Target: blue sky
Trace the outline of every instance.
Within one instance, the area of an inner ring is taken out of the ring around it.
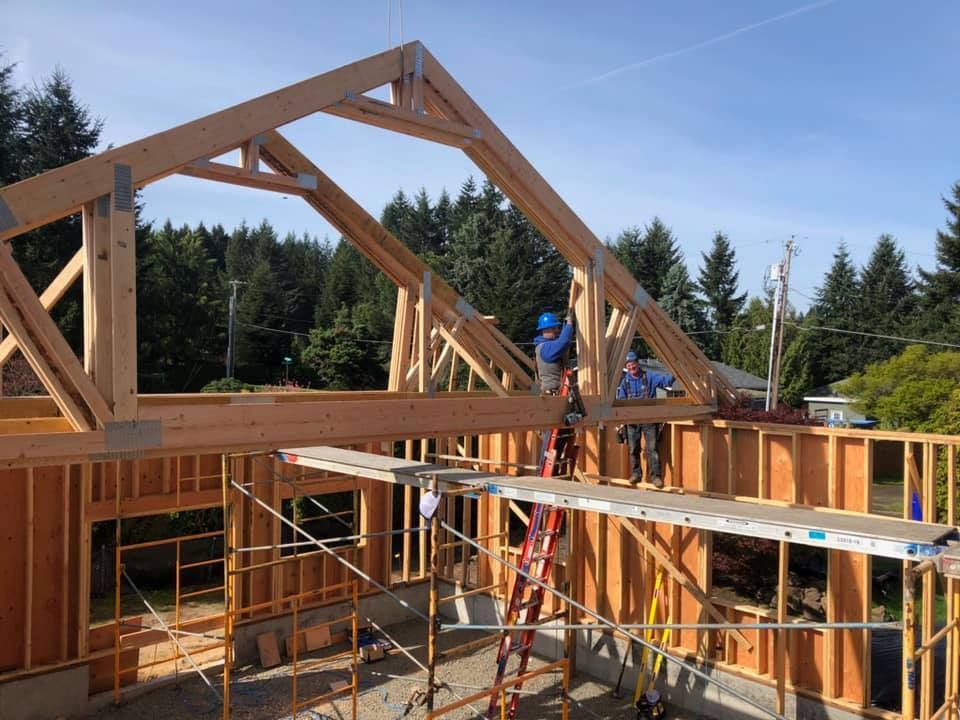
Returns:
[[[782,241],[795,234],[802,252],[794,262],[794,304],[804,309],[842,239],[858,263],[865,262],[877,234],[892,232],[907,251],[911,265],[932,266],[935,231],[946,219],[940,198],[960,176],[960,147],[956,134],[960,105],[956,72],[960,65],[960,4],[952,0],[820,0],[641,1],[461,2],[404,0],[404,40],[422,40],[601,239],[658,215],[675,231],[693,275],[716,229],[726,232],[738,252],[743,288],[759,293],[765,268],[780,257]],[[121,145],[386,48],[388,3],[383,0],[341,2],[59,2],[0,0],[0,46],[18,65],[20,83],[41,79],[58,63],[67,70],[81,99],[106,120],[103,141]],[[412,193],[423,185],[434,198],[444,186],[453,194],[469,173],[480,174],[459,151],[318,115],[286,128],[291,139],[375,216],[399,186]],[[308,232],[336,240],[336,233],[302,201],[175,176],[146,189],[146,215],[157,220],[222,222],[226,227],[267,218],[280,231]],[[393,42],[398,40],[397,0],[393,0]]]

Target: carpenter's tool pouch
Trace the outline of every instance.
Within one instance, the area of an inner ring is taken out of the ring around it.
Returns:
[[[650,689],[641,696],[637,703],[637,720],[662,720],[666,717],[665,708],[659,692],[655,689]]]

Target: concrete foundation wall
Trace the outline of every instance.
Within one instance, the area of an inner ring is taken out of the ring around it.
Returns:
[[[281,653],[284,654],[284,639],[292,634],[293,618],[290,614],[279,617],[272,617],[257,621],[247,622],[234,628],[235,662],[240,665],[260,662],[256,641],[257,634],[272,632],[276,634]],[[360,626],[366,624],[364,618],[369,617],[383,626],[413,619],[420,622],[418,618],[404,608],[393,598],[383,593],[360,599]],[[304,611],[298,614],[298,623],[301,628],[346,615],[350,612],[350,602],[346,602]],[[427,584],[422,583],[397,590],[396,595],[423,613],[427,606]],[[342,630],[345,624],[338,624],[331,629],[335,632]],[[426,638],[426,625],[424,625],[424,635]]]
[[[53,718],[70,716],[86,706],[88,693],[89,671],[87,665],[80,665],[71,668],[0,684],[0,720],[49,720]]]

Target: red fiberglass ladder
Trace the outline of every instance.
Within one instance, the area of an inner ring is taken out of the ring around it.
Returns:
[[[549,581],[564,522],[565,513],[564,508],[537,503],[532,507],[518,566],[524,572],[544,583]],[[572,426],[583,418],[585,411],[577,388],[575,370],[566,369],[559,395],[568,398],[567,412],[564,417],[564,426],[551,430],[541,459],[539,477],[553,477],[571,470],[575,465],[579,448],[575,443],[575,430]],[[522,676],[526,671],[535,636],[535,629],[513,630],[503,630],[497,661],[497,673],[494,685],[500,685],[508,675]],[[506,611],[504,625],[532,625],[538,622],[546,592],[543,587],[531,582],[523,575],[517,574]],[[490,696],[486,718],[497,717],[499,692]],[[515,719],[520,693],[511,694],[507,717]],[[508,673],[507,668],[510,657],[515,654],[520,658],[518,667]],[[512,689],[519,690],[523,684],[521,679]]]

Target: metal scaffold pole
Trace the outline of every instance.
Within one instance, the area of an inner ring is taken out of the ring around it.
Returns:
[[[481,552],[518,574],[593,618],[601,624],[626,636],[639,645],[660,656],[666,661],[678,665],[691,674],[746,703],[769,717],[779,720],[786,720],[784,716],[770,710],[746,695],[700,670],[696,666],[674,657],[664,650],[621,625],[606,618],[535,577],[522,571],[519,567],[489,550],[445,523],[441,523],[442,527],[459,539],[467,542],[475,547]],[[548,625],[543,629],[549,629]]]

